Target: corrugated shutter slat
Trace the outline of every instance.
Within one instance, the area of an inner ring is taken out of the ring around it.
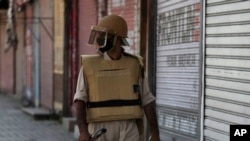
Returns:
[[[206,15],[206,50],[205,87],[205,111],[204,138],[205,140],[224,141],[229,141],[229,128],[231,124],[250,124],[250,69],[250,27],[250,1],[236,1],[230,0],[226,1],[220,0],[207,0]]]

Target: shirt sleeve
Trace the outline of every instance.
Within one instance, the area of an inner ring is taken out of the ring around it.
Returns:
[[[149,88],[148,81],[147,77],[143,78],[141,82],[143,83],[141,83],[142,91],[142,98],[141,96],[142,101],[142,105],[143,107],[152,102],[156,99],[155,98],[151,92]]]
[[[77,100],[81,100],[85,102],[87,102],[87,94],[85,82],[84,80],[83,69],[81,68],[79,72],[77,83],[76,90],[73,101],[75,102]]]

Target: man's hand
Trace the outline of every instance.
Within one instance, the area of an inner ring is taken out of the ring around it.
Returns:
[[[79,138],[79,140],[77,141],[92,141],[92,138],[89,132],[87,131],[83,132],[81,132]]]
[[[79,129],[80,134],[79,136],[79,140],[77,141],[91,141],[92,138],[88,130],[88,123],[86,121],[86,106],[85,102],[78,100],[75,101],[76,111],[76,116],[77,122]]]
[[[157,134],[152,133],[150,140],[151,141],[160,141],[159,135]]]
[[[148,104],[149,105],[144,106],[144,111],[147,118],[150,126],[151,134],[152,134],[151,137],[150,141],[160,141],[159,132],[159,130],[157,118],[155,108],[155,102],[152,102]]]

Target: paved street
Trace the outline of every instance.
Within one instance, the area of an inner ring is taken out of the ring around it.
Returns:
[[[0,141],[74,141],[74,135],[65,129],[63,128],[62,124],[57,121],[53,120],[34,120],[31,116],[24,113],[21,109],[21,102],[15,98],[1,94],[0,95]]]

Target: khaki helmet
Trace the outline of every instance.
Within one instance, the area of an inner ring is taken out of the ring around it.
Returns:
[[[108,34],[114,35],[116,37],[121,37],[122,41],[122,45],[128,45],[128,43],[125,38],[127,38],[128,29],[126,21],[121,17],[117,15],[109,15],[104,17],[103,17],[96,26],[92,26],[91,28],[91,32],[88,44],[92,45],[97,44],[97,46],[102,47],[103,47],[106,45],[106,41],[108,36]],[[98,42],[100,35],[101,35],[103,40],[100,42]],[[97,41],[98,43],[94,43]]]
[[[110,30],[110,34],[114,34],[121,37],[126,38],[127,38],[127,35],[128,29],[126,21],[121,17],[116,15],[108,15],[110,16],[106,16],[103,18],[101,20],[98,24],[97,27],[100,27],[105,28]]]

